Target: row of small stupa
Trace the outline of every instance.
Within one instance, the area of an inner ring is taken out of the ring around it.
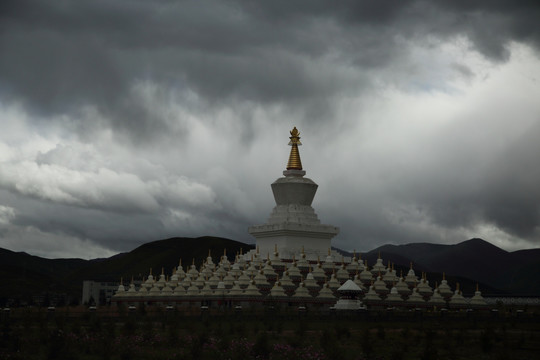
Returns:
[[[393,264],[384,265],[380,255],[374,266],[370,268],[355,255],[350,262],[336,263],[330,254],[324,262],[309,262],[304,254],[300,254],[297,260],[283,261],[276,250],[272,257],[262,258],[257,250],[248,261],[243,254],[237,254],[234,264],[229,262],[226,255],[222,256],[218,264],[214,263],[210,254],[198,270],[194,262],[185,272],[181,262],[173,271],[169,278],[163,272],[156,279],[151,272],[138,288],[132,281],[127,290],[121,282],[112,301],[133,303],[140,302],[152,302],[175,303],[201,301],[222,300],[236,302],[255,302],[274,301],[294,303],[317,303],[331,306],[336,303],[340,296],[338,289],[348,280],[352,280],[358,287],[357,298],[369,307],[387,306],[398,307],[449,307],[456,308],[483,307],[487,305],[477,287],[473,298],[464,298],[457,283],[453,291],[444,276],[440,284],[431,287],[425,275],[417,276],[412,266],[405,276],[396,274]]]

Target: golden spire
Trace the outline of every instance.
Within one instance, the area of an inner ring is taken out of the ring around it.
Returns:
[[[292,146],[287,166],[287,170],[302,170],[302,166],[300,157],[298,149],[298,145],[302,145],[300,141],[300,135],[299,137],[300,132],[294,127],[290,132],[291,135],[289,145]]]

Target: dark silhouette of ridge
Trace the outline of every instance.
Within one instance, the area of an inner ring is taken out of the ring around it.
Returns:
[[[148,275],[151,268],[154,275],[160,274],[163,269],[166,274],[170,275],[173,268],[178,266],[181,258],[184,269],[194,261],[198,269],[210,253],[214,263],[218,263],[225,250],[229,261],[234,261],[236,253],[241,251],[246,252],[255,247],[236,241],[217,237],[206,236],[197,238],[182,238],[178,237],[146,243],[131,251],[90,265],[79,269],[72,274],[73,278],[79,279],[83,278],[99,281],[119,281],[122,276],[126,281],[132,278],[139,279]]]
[[[166,274],[170,274],[173,267],[179,266],[179,259],[183,259],[184,268],[194,260],[197,267],[206,259],[210,250],[213,261],[217,263],[226,248],[229,261],[234,260],[236,253],[242,249],[245,253],[255,246],[228,239],[208,236],[197,238],[182,238],[178,237],[150,242],[140,246],[130,252],[118,254],[108,258],[88,260],[78,259],[46,259],[20,252],[15,252],[0,248],[0,275],[4,279],[3,284],[0,288],[0,304],[8,299],[21,299],[25,301],[31,301],[33,296],[52,293],[59,294],[65,294],[76,299],[80,299],[82,291],[82,282],[86,280],[119,282],[121,276],[127,281],[133,276],[136,280],[148,275],[151,267],[154,275],[160,274],[163,266]]]
[[[365,258],[370,260],[370,264],[374,263],[379,253],[384,260],[393,262],[401,266],[407,266],[412,261],[416,270],[437,273],[446,273],[447,275],[467,278],[506,292],[519,295],[540,295],[540,285],[536,278],[540,271],[540,249],[521,250],[514,252],[507,252],[484,240],[476,238],[453,245],[447,245],[424,243],[415,243],[403,245],[384,245],[365,254]]]
[[[197,238],[186,238],[178,237],[154,241],[144,244],[129,252],[118,254],[109,258],[88,260],[76,259],[47,259],[21,252],[15,252],[0,248],[0,275],[4,281],[0,289],[0,303],[8,298],[29,300],[34,295],[46,293],[65,293],[80,300],[83,280],[119,282],[122,276],[127,283],[132,277],[139,280],[148,275],[151,267],[154,275],[160,275],[163,266],[165,274],[170,275],[172,268],[178,266],[180,258],[185,269],[194,261],[198,268],[208,255],[209,249],[214,263],[218,262],[225,249],[229,260],[233,261],[237,252],[247,252],[255,246],[224,238],[206,236]],[[445,245],[425,243],[417,243],[402,245],[385,245],[361,255],[362,260],[367,260],[372,267],[380,254],[384,261],[394,263],[397,271],[407,272],[411,261],[418,276],[425,271],[433,287],[435,281],[440,281],[443,271],[450,283],[460,282],[464,291],[470,294],[478,281],[484,294],[506,293],[520,295],[540,296],[540,282],[536,279],[540,271],[540,249],[535,249],[507,252],[481,239],[472,239],[453,245]],[[336,249],[346,256],[351,256],[352,254]]]

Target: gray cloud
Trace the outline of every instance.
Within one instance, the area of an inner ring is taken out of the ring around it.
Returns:
[[[458,97],[472,87],[497,76],[496,69],[520,59],[513,50],[518,42],[538,56],[540,7],[536,1],[376,1],[223,2],[115,1],[4,1],[0,6],[0,105],[4,134],[0,134],[0,231],[15,240],[20,233],[37,240],[41,235],[61,244],[78,239],[99,244],[104,249],[125,250],[135,243],[168,236],[223,235],[250,242],[245,227],[265,221],[273,204],[268,184],[279,175],[287,156],[286,139],[279,143],[290,126],[297,125],[307,140],[304,156],[309,175],[321,185],[316,206],[322,220],[343,228],[336,244],[346,248],[375,247],[383,242],[456,241],[482,227],[493,226],[500,237],[531,244],[538,232],[537,182],[538,127],[531,126],[527,135],[512,135],[507,147],[499,146],[500,139],[515,130],[509,119],[519,113],[518,125],[534,123],[532,101],[514,99],[512,93],[530,91],[510,83],[498,98],[482,95],[472,105],[462,100],[462,112],[449,108],[437,94]],[[451,125],[425,125],[414,125],[428,116]],[[399,98],[396,93],[424,99],[423,105]],[[523,76],[528,78],[536,72],[524,68]],[[448,110],[456,118],[440,120]],[[400,110],[385,113],[387,105]]]
[[[51,114],[60,114],[77,110],[83,105],[94,105],[117,127],[133,134],[138,141],[155,131],[168,132],[163,119],[147,112],[130,93],[135,82],[149,79],[165,88],[181,92],[188,89],[215,104],[236,99],[244,101],[296,104],[302,107],[306,100],[315,105],[322,100],[345,94],[353,94],[371,83],[359,74],[372,67],[379,68],[391,63],[404,61],[405,48],[395,41],[400,36],[423,42],[427,36],[446,38],[462,35],[468,37],[479,51],[492,59],[500,60],[508,58],[507,43],[512,40],[527,42],[537,46],[540,36],[536,21],[540,13],[536,3],[478,2],[443,2],[434,4],[420,1],[394,2],[325,2],[254,4],[250,2],[199,4],[192,2],[158,2],[151,4],[143,1],[91,2],[81,1],[71,4],[61,1],[48,2],[16,1],[3,4],[2,19],[4,28],[0,43],[3,55],[0,64],[1,91],[4,95],[25,101],[28,107]],[[349,73],[339,72],[344,67],[351,69]]]

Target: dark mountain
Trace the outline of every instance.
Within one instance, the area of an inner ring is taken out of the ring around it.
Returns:
[[[229,260],[234,260],[235,253],[241,251],[247,252],[255,246],[228,239],[208,236],[196,238],[176,238],[154,241],[143,245],[127,253],[118,254],[109,258],[88,260],[76,259],[46,259],[20,252],[14,252],[0,248],[0,275],[3,281],[0,291],[0,303],[9,299],[13,299],[31,302],[34,296],[61,296],[73,299],[80,299],[82,291],[82,284],[83,280],[108,281],[119,281],[121,276],[127,279],[132,277],[137,278],[148,275],[151,267],[154,274],[162,272],[160,267],[164,267],[166,273],[170,275],[171,269],[177,265],[182,258],[184,266],[190,264],[194,260],[198,267],[210,252],[214,262],[218,262],[226,249]]]
[[[0,291],[0,300],[13,299],[31,300],[33,296],[47,294],[66,294],[73,299],[80,299],[83,280],[106,281],[118,282],[122,276],[126,281],[132,277],[139,279],[148,275],[151,267],[155,275],[161,273],[162,266],[166,274],[170,274],[173,267],[177,266],[181,258],[185,269],[193,260],[198,267],[210,252],[214,262],[218,262],[225,249],[229,260],[233,261],[236,253],[241,251],[246,252],[255,247],[237,241],[215,237],[201,237],[197,238],[174,238],[150,242],[126,253],[121,253],[109,258],[88,260],[76,259],[46,259],[24,253],[0,249],[0,275],[3,281]],[[396,264],[396,270],[406,272],[411,261],[417,273],[426,272],[432,282],[440,280],[444,271],[450,283],[460,282],[465,293],[471,293],[474,289],[476,282],[480,283],[484,295],[504,292],[519,295],[531,295],[540,296],[540,282],[536,279],[540,273],[540,249],[524,250],[513,252],[507,252],[481,239],[473,239],[454,245],[441,245],[425,243],[418,243],[403,245],[385,245],[361,255],[372,266],[380,254],[385,262],[389,261]],[[347,252],[336,249],[346,256],[351,256]]]
[[[119,281],[121,277],[129,280],[132,276],[136,279],[148,275],[151,268],[154,275],[161,273],[162,267],[166,274],[170,274],[173,267],[178,266],[181,258],[184,269],[194,261],[198,268],[210,253],[214,262],[218,263],[225,250],[229,261],[234,261],[236,253],[241,251],[247,252],[255,246],[228,239],[207,236],[197,238],[174,238],[147,243],[129,252],[96,262],[75,270],[69,277],[77,280],[82,279],[100,281]]]
[[[363,255],[371,266],[376,260],[379,253],[384,260],[393,262],[397,265],[406,266],[412,261],[416,270],[437,273],[445,273],[450,276],[464,277],[512,294],[525,295],[540,295],[540,283],[536,280],[540,270],[540,249],[523,250],[514,252],[507,252],[481,239],[473,239],[453,245],[444,245],[424,243],[417,243],[402,245],[384,245]]]

